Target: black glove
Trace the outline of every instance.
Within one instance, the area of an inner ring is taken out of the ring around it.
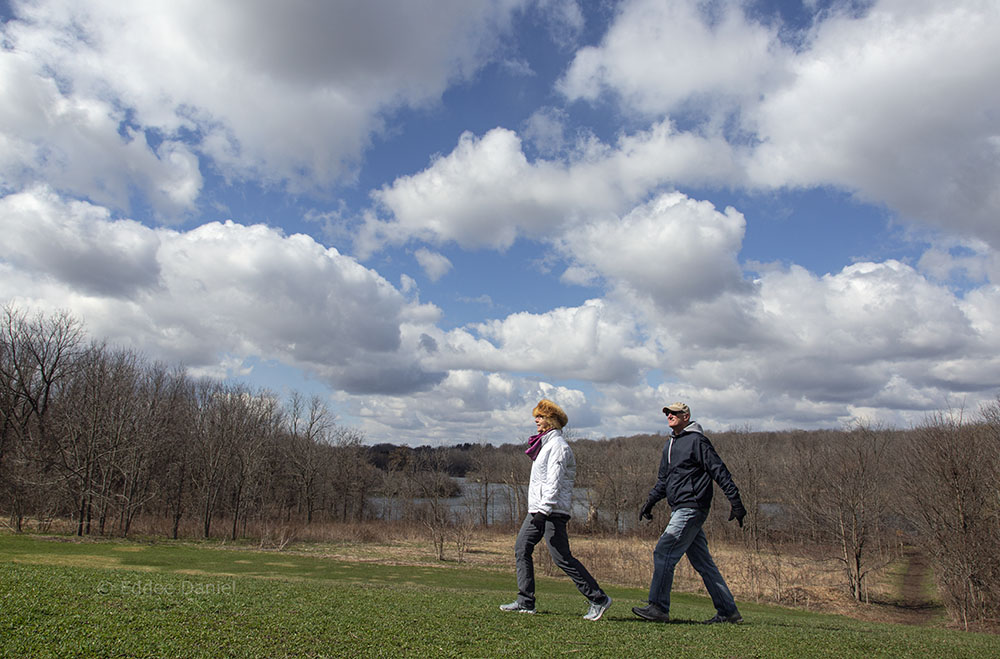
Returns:
[[[731,512],[728,521],[737,520],[740,527],[743,528],[743,521],[747,513],[747,512],[742,503],[737,503],[732,505]]]
[[[651,512],[656,502],[648,499],[640,511],[639,516],[640,521],[644,519],[647,520],[651,520],[652,518]]]
[[[547,515],[541,512],[532,513],[532,524],[540,529],[544,529],[544,526],[547,519]]]

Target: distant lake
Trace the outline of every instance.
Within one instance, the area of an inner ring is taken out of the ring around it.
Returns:
[[[527,483],[516,487],[491,482],[488,486],[487,516],[488,524],[521,523],[524,512],[517,510],[519,496],[523,507],[525,503]],[[478,523],[481,518],[481,508],[483,504],[482,486],[477,482],[464,478],[455,478],[462,492],[457,496],[443,499],[455,520],[468,515]],[[400,499],[391,501],[382,497],[370,497],[368,501],[377,518],[395,521],[401,520],[407,504],[418,507],[430,501],[424,498],[416,498],[407,502]],[[574,488],[572,517],[581,522],[587,520],[590,510],[590,497],[588,488]],[[788,516],[782,504],[769,503],[760,503],[759,508],[760,514],[770,519],[772,523]]]
[[[480,483],[464,478],[454,478],[461,490],[460,495],[444,499],[454,517],[470,515],[476,520],[480,519],[483,501],[486,497],[487,519],[488,524],[515,522],[519,522],[522,514],[517,509],[519,496],[523,504],[526,495],[527,483],[522,486],[514,487],[498,483],[490,483],[487,488],[485,497]],[[392,500],[382,497],[369,497],[369,503],[378,518],[394,521],[402,518],[407,502],[400,499]],[[573,507],[573,518],[586,519],[589,508],[589,496],[586,488],[574,488]],[[425,505],[431,500],[424,498],[416,498],[409,501],[410,505],[417,506]]]

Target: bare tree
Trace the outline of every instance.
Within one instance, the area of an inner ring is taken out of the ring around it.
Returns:
[[[889,466],[888,437],[885,432],[861,424],[848,433],[827,433],[796,444],[794,452],[797,462],[790,466],[798,476],[790,480],[786,495],[806,521],[817,540],[831,543],[838,548],[837,558],[843,566],[849,592],[855,600],[862,601],[866,593],[866,576],[872,571],[884,567],[892,558],[875,550],[881,546],[882,521],[889,512],[888,503],[890,498],[885,486],[886,472]]]
[[[157,412],[157,438],[150,441],[152,451],[150,472],[151,481],[150,490],[160,501],[170,520],[172,538],[178,539],[182,520],[192,499],[195,448],[202,417],[198,402],[198,385],[187,378],[178,368],[170,377],[166,406],[161,405]]]
[[[77,511],[77,535],[91,534],[94,513],[97,517],[97,532],[103,534],[114,500],[114,492],[119,482],[120,459],[137,439],[138,408],[140,404],[137,386],[141,374],[137,356],[128,350],[111,350],[102,344],[93,344],[79,360],[79,368],[59,399],[53,419],[53,428],[59,429],[54,442],[56,463],[64,477]]]
[[[49,473],[49,459],[54,441],[49,426],[51,408],[59,388],[73,372],[83,341],[83,330],[80,323],[65,313],[57,313],[50,316],[39,314],[31,317],[11,306],[5,306],[0,313],[0,386],[4,387],[0,401],[0,487],[10,503],[15,530],[21,531],[24,517],[33,504],[37,510],[43,505],[37,500],[53,489],[55,475]]]
[[[116,466],[119,474],[120,485],[117,498],[120,509],[119,528],[123,536],[127,536],[136,515],[158,495],[154,474],[157,466],[165,466],[162,447],[171,444],[174,438],[188,439],[187,427],[191,420],[187,415],[189,390],[186,376],[178,370],[170,371],[164,364],[155,364],[143,370],[137,389],[138,402],[137,417],[134,429],[135,436]],[[177,465],[180,479],[186,467],[186,447],[180,447],[180,455],[170,455],[167,464]]]
[[[339,517],[343,521],[364,519],[368,498],[375,489],[380,479],[376,469],[369,463],[364,446],[364,434],[359,430],[338,426],[333,429],[331,435],[334,450],[330,481],[334,493],[334,497],[339,503]]]
[[[333,419],[327,407],[318,396],[312,396],[307,405],[299,393],[294,392],[289,403],[289,414],[290,432],[286,448],[291,475],[295,482],[300,512],[304,512],[307,525],[311,524],[318,504],[320,492],[331,466],[331,432],[334,427]]]
[[[908,517],[918,530],[918,542],[931,558],[945,604],[955,619],[968,629],[970,623],[995,618],[1000,611],[1000,572],[996,560],[1000,547],[1000,495],[997,478],[1000,473],[1000,408],[995,404],[984,409],[984,423],[974,424],[965,421],[960,412],[935,414],[912,435],[903,456],[908,479],[906,494],[909,498]]]
[[[740,490],[741,498],[749,513],[738,532],[728,520],[728,509],[723,508],[722,514],[713,516],[715,520],[726,520],[716,531],[725,534],[738,533],[737,541],[743,545],[742,568],[756,598],[760,600],[764,595],[766,583],[771,584],[776,598],[781,599],[785,577],[778,555],[778,544],[768,537],[770,515],[767,508],[780,515],[781,509],[774,504],[778,494],[772,485],[783,477],[775,472],[776,462],[770,457],[784,453],[783,439],[772,433],[754,433],[747,425],[715,436],[714,441]]]
[[[415,482],[424,504],[423,524],[427,527],[437,552],[438,560],[445,560],[444,549],[446,540],[453,521],[449,501],[454,485],[452,479],[448,476],[444,465],[439,460],[440,454],[434,453],[423,459],[418,470],[414,472]]]
[[[256,394],[238,386],[227,395],[229,411],[226,428],[231,435],[230,450],[230,462],[231,511],[232,518],[231,537],[234,541],[238,536],[239,523],[243,522],[245,528],[251,503],[258,500],[262,486],[266,479],[265,468],[268,464],[271,451],[275,444],[275,439],[282,421],[282,416],[278,400],[267,392]]]
[[[377,515],[390,522],[397,517],[406,518],[404,507],[409,506],[410,498],[409,482],[406,476],[410,459],[410,451],[403,447],[398,447],[389,455],[385,470],[379,474],[378,486],[383,502],[381,511],[377,511]]]
[[[504,486],[500,493],[504,501],[504,508],[507,512],[507,521],[510,526],[518,526],[527,514],[527,494],[531,463],[524,454],[522,446],[505,446],[498,452],[497,459],[498,463],[496,468],[500,483]]]
[[[493,517],[492,512],[497,495],[496,488],[500,481],[500,472],[499,465],[495,457],[497,451],[490,445],[476,445],[469,449],[471,469],[467,474],[466,497],[469,501],[468,517],[477,521],[479,525],[485,527],[492,523]]]
[[[201,517],[203,537],[210,537],[212,523],[217,512],[220,498],[225,486],[231,452],[232,433],[229,427],[231,423],[231,404],[227,389],[219,383],[211,380],[204,380],[197,383],[195,394],[197,409],[195,429],[192,435],[192,481],[197,494]]]
[[[618,534],[635,526],[637,513],[655,479],[655,467],[651,470],[649,464],[659,465],[659,449],[650,450],[646,442],[627,438],[615,438],[599,442],[589,441],[578,441],[574,443],[578,466],[577,487],[586,487],[590,495],[590,503],[587,522],[590,527],[595,529],[608,528]],[[602,520],[602,515],[608,515],[607,521]]]

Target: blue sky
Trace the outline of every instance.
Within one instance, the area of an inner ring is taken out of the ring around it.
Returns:
[[[530,409],[543,396],[566,408],[574,436],[604,437],[665,430],[662,404],[682,399],[709,430],[843,427],[861,421],[906,428],[943,409],[974,411],[1000,394],[1000,48],[1000,5],[991,0],[751,1],[400,0],[339,2],[40,0],[1,2],[0,63],[0,302],[33,311],[69,310],[96,338],[208,376],[238,379],[283,396],[293,389],[322,396],[342,423],[363,430],[371,442],[430,444],[521,441],[532,429]]]

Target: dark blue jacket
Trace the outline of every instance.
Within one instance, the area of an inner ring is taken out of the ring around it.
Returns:
[[[691,423],[679,433],[673,435],[664,447],[656,484],[650,492],[648,501],[654,503],[666,498],[671,509],[682,508],[710,509],[713,493],[712,480],[718,484],[733,506],[742,506],[739,490],[733,481],[729,471],[697,423]]]

